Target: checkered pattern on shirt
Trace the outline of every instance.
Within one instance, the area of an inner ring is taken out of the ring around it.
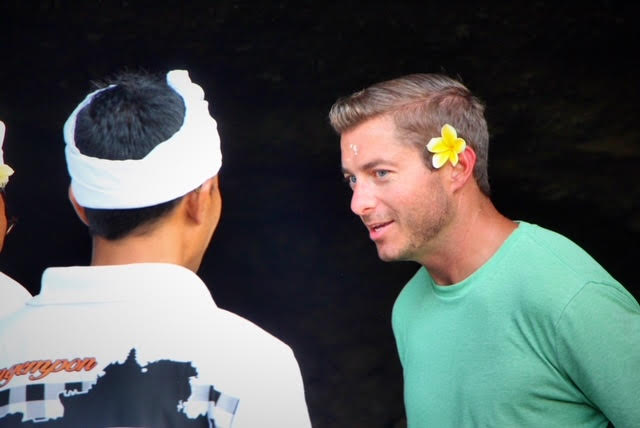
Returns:
[[[192,394],[189,401],[200,402],[208,402],[208,418],[213,421],[213,426],[217,428],[225,428],[232,427],[233,419],[239,403],[239,399],[225,394],[218,391],[212,386],[202,385],[196,385],[192,387]]]
[[[64,392],[70,393],[74,392],[79,393],[84,393],[94,384],[90,382],[74,382],[70,383],[52,383],[34,384],[19,386],[4,390],[0,390],[0,418],[12,413],[23,413],[23,420],[28,420],[41,421],[49,418],[48,415],[60,413],[54,409],[60,409],[61,405],[59,395]]]
[[[0,391],[0,420],[8,414],[23,413],[23,420],[43,421],[50,418],[50,415],[57,415],[61,406],[59,397],[61,393],[73,394],[80,393],[85,393],[93,386],[93,382],[75,382],[71,383],[48,383],[20,386]],[[230,428],[240,400],[220,392],[210,385],[197,385],[193,387],[191,401],[208,403],[208,417],[215,428]]]

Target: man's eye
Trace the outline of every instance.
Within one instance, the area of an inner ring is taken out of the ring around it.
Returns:
[[[380,178],[384,178],[388,173],[390,171],[386,170],[376,170],[375,173],[376,177]]]
[[[345,176],[344,179],[347,184],[352,187],[356,182],[356,177],[352,175],[348,176]]]

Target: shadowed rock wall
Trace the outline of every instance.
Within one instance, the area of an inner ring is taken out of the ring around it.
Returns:
[[[0,116],[8,125],[4,158],[17,170],[9,185],[10,209],[21,218],[0,259],[0,267],[36,292],[44,266],[88,263],[90,248],[88,236],[66,201],[67,177],[63,158],[62,123],[90,88],[89,83],[123,68],[163,71],[186,67],[205,90],[222,136],[224,157],[222,176],[224,210],[221,224],[200,272],[219,305],[249,318],[292,345],[302,367],[314,427],[404,427],[401,373],[390,328],[390,310],[396,295],[418,266],[409,263],[383,264],[360,223],[349,211],[350,192],[341,180],[338,140],[325,119],[333,100],[374,82],[413,72],[443,72],[460,77],[486,103],[491,135],[490,175],[495,203],[507,216],[540,224],[565,234],[583,246],[638,297],[640,289],[632,272],[639,253],[640,222],[639,191],[640,136],[637,127],[638,64],[634,5],[621,6],[605,0],[571,7],[543,1],[525,4],[491,2],[472,7],[454,2],[422,2],[420,6],[388,2],[111,1],[73,3],[69,1],[8,1],[1,4]]]

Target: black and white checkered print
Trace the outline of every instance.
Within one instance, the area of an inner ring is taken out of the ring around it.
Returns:
[[[71,383],[56,383],[34,384],[19,386],[4,390],[0,390],[0,418],[12,413],[23,413],[23,420],[30,420],[39,421],[48,419],[54,415],[58,415],[62,406],[59,397],[61,393],[65,393],[69,395],[76,393],[84,393],[94,384],[90,382],[75,382]]]
[[[239,399],[227,395],[216,390],[213,386],[201,385],[192,386],[192,394],[190,400],[197,402],[208,402],[208,418],[215,420],[215,428],[222,428],[231,427],[233,422],[233,418],[237,410]]]
[[[62,405],[59,398],[62,393],[68,396],[86,393],[95,384],[91,382],[74,382],[72,383],[47,383],[26,385],[0,390],[0,420],[9,414],[23,413],[23,421],[41,421],[62,416]],[[208,417],[216,428],[230,428],[240,400],[220,392],[210,385],[195,385],[192,390],[191,402],[208,402]]]

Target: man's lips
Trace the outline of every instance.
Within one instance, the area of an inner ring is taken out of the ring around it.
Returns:
[[[388,221],[384,222],[377,222],[365,224],[370,233],[370,239],[375,240],[380,238],[388,227],[394,221]]]

